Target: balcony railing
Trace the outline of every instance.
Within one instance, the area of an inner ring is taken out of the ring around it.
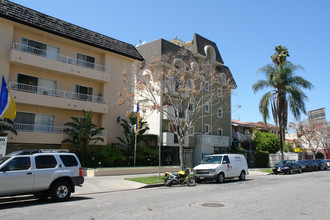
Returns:
[[[85,94],[66,91],[37,86],[29,85],[21,83],[13,82],[9,82],[9,89],[38,94],[52,96],[65,98],[70,99],[85,101],[97,103],[107,104],[109,102],[108,101],[107,97],[98,96],[94,96]]]
[[[12,48],[12,49],[16,50],[35,55],[44,57],[50,59],[74,65],[80,66],[105,72],[109,73],[110,71],[109,67],[89,62],[71,57],[57,53],[29,46],[15,42],[14,41]]]
[[[70,128],[72,127],[64,126],[52,126],[46,125],[28,124],[18,123],[14,123],[14,126],[17,131],[28,132],[35,132],[44,133],[63,134],[68,134],[65,131],[66,128]],[[105,128],[104,130],[103,130],[98,134],[101,136],[105,136],[106,132]]]

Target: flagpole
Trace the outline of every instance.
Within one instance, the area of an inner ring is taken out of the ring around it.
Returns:
[[[136,165],[136,151],[137,137],[137,130],[135,133],[135,138],[134,151],[134,168]]]

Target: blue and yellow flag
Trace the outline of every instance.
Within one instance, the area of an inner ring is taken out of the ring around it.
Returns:
[[[2,80],[0,96],[0,118],[4,118],[15,119],[16,115],[16,106],[15,102],[8,89],[5,81],[4,76],[2,76]]]
[[[140,123],[140,115],[139,108],[139,104],[137,101],[137,105],[136,120],[136,131],[139,132],[140,130],[139,121]]]

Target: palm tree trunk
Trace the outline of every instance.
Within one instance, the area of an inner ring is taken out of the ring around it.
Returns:
[[[283,140],[282,125],[282,112],[281,103],[278,107],[279,112],[278,113],[279,126],[280,138],[280,145],[281,159],[284,160],[283,147]]]

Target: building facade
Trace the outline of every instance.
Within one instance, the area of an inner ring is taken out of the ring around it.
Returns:
[[[202,116],[196,123],[190,131],[191,135],[185,138],[184,143],[184,159],[186,167],[191,167],[199,163],[205,155],[211,154],[228,152],[231,142],[231,95],[222,97],[219,94],[219,99],[222,99],[222,106],[226,106],[226,110],[219,105],[206,105],[201,112]],[[225,66],[219,51],[215,43],[197,34],[194,34],[193,40],[186,42],[176,39],[168,41],[163,39],[159,39],[149,43],[139,46],[138,51],[144,57],[146,64],[153,62],[156,59],[165,56],[170,53],[175,54],[182,50],[186,50],[190,53],[197,59],[209,60],[215,66],[217,71],[225,74],[226,78],[230,80],[231,89],[236,89],[236,84],[228,67]],[[162,140],[162,164],[177,165],[180,163],[179,156],[179,146],[177,138],[171,127],[170,118],[165,114],[155,111],[151,113],[148,111],[146,120],[150,128],[149,133],[155,134],[160,136]],[[173,111],[173,107],[164,100],[162,106],[168,112]],[[185,111],[191,111],[191,109],[183,109],[179,114],[180,120],[185,120],[186,115]],[[209,92],[207,82],[204,85],[205,92]],[[177,59],[173,56],[173,62]],[[159,97],[159,100],[163,100],[163,97]]]
[[[124,70],[131,71],[133,62],[144,60],[134,46],[61,20],[9,1],[5,0],[0,2],[0,73],[5,79],[17,106],[17,114],[14,120],[18,135],[9,134],[7,152],[24,148],[61,148],[61,141],[68,137],[63,131],[65,123],[71,121],[71,117],[83,117],[82,110],[93,112],[93,121],[97,126],[105,128],[104,133],[100,134],[106,142],[100,144],[109,144],[116,141],[116,137],[122,135],[118,121],[118,117],[124,118],[128,110],[126,106],[117,106],[117,90],[122,87],[122,74]]]

